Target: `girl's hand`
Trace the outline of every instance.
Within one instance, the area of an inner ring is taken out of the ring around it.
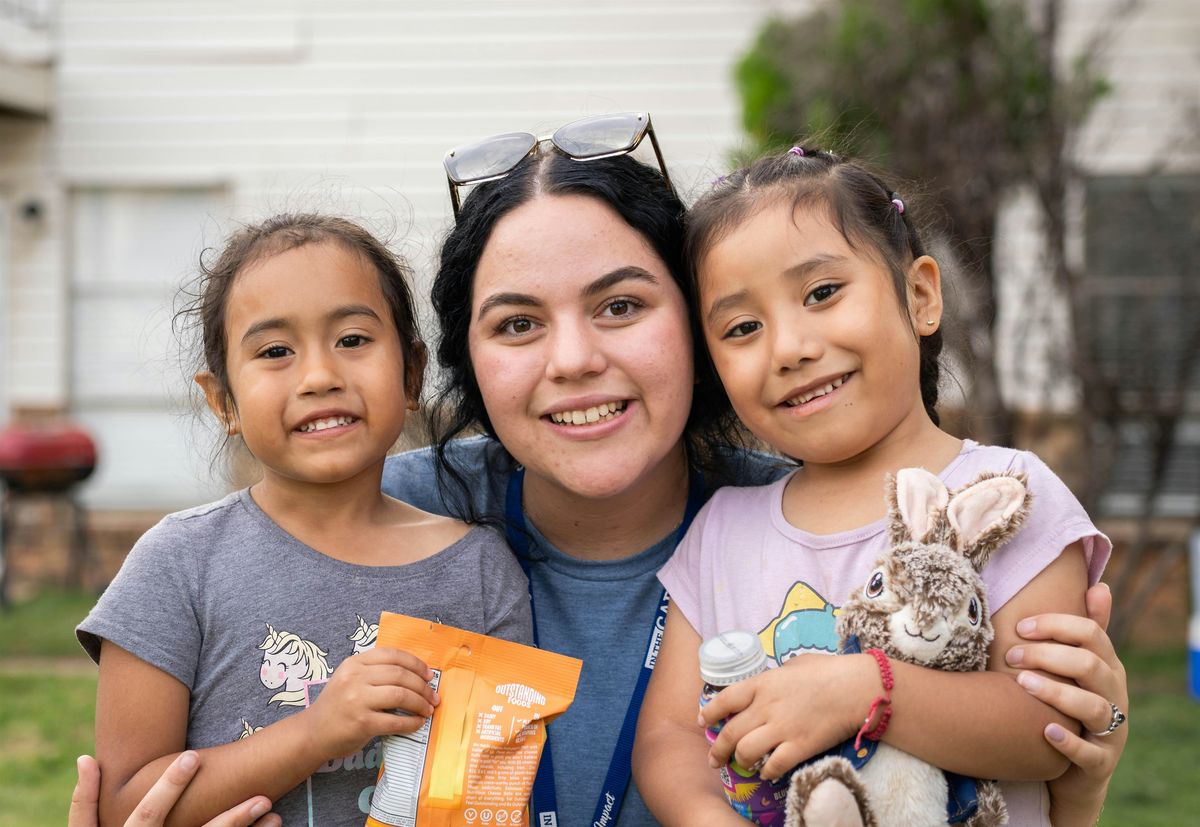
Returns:
[[[762,778],[773,781],[803,761],[853,736],[872,702],[871,686],[879,690],[879,670],[869,655],[836,655],[802,654],[784,664],[724,689],[701,710],[698,724],[709,728],[728,717],[709,752],[709,764],[717,768],[729,762],[731,754],[741,766],[749,768],[767,756],[759,773]]]
[[[1111,703],[1127,714],[1129,700],[1126,673],[1105,631],[1111,610],[1112,596],[1106,584],[1101,583],[1086,592],[1087,618],[1063,614],[1043,614],[1023,620],[1016,628],[1023,638],[1036,642],[1009,649],[1008,662],[1023,669],[1037,669],[1073,680],[1077,686],[1044,680],[1032,672],[1022,672],[1017,679],[1032,695],[1082,723],[1082,736],[1051,723],[1044,734],[1048,742],[1073,762],[1066,772],[1049,784],[1054,811],[1067,807],[1084,812],[1078,819],[1055,818],[1055,823],[1093,824],[1099,813],[1110,779],[1126,743],[1129,726],[1123,725],[1108,736],[1098,737],[1094,734],[1106,730],[1112,719]]]
[[[393,648],[377,647],[347,659],[338,666],[308,712],[311,736],[318,745],[319,754],[328,758],[347,755],[361,748],[375,736],[410,733],[420,729],[439,702],[438,696],[427,684],[435,675],[426,664],[411,654]],[[410,714],[396,714],[390,710],[399,710]]]
[[[192,751],[187,751],[178,756],[149,791],[125,823],[125,827],[161,827],[172,808],[194,776],[199,766],[199,755]],[[98,801],[100,782],[100,768],[91,756],[80,756],[77,760],[78,780],[72,796],[67,827],[98,827]],[[207,823],[204,827],[277,827],[283,823],[279,815],[268,812],[272,803],[266,797],[257,796],[223,813]]]

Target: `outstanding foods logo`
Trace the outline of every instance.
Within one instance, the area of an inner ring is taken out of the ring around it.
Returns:
[[[547,702],[546,697],[532,688],[520,683],[509,683],[496,686],[496,693],[507,697],[508,704],[528,709],[535,705],[544,706]]]

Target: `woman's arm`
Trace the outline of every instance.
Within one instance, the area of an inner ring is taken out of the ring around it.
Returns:
[[[1053,723],[1043,732],[1048,742],[1073,762],[1065,773],[1050,783],[1052,823],[1061,827],[1091,827],[1099,819],[1110,780],[1129,736],[1126,725],[1103,737],[1094,735],[1107,729],[1112,720],[1112,703],[1127,714],[1129,698],[1125,671],[1105,631],[1111,610],[1112,594],[1103,582],[1086,592],[1088,619],[1058,614],[1039,615],[1022,621],[1017,629],[1028,642],[1022,644],[1018,662],[1023,669],[1037,669],[1075,681],[1077,687],[1044,680],[1030,672],[1018,674],[1018,681],[1034,696],[1084,724],[1082,736]]]
[[[1041,735],[1051,723],[1073,730],[1077,723],[1028,694],[1014,679],[1018,669],[1005,663],[1004,655],[1020,638],[1016,631],[1017,621],[1038,613],[1082,613],[1086,573],[1081,547],[1075,543],[1035,577],[992,618],[996,636],[990,650],[988,672],[970,673],[945,672],[891,660],[896,683],[892,695],[893,714],[884,741],[944,769],[976,777],[1009,780],[1039,780],[1055,778],[1065,770],[1068,760]],[[731,753],[746,767],[774,749],[761,774],[776,778],[796,763],[831,747],[856,733],[874,698],[883,693],[879,671],[871,657],[806,655],[721,693],[702,713],[707,722],[732,715],[710,752],[715,761],[724,762]]]
[[[655,667],[640,714],[633,754],[633,773],[639,792],[656,819],[664,825],[727,825],[741,827],[748,823],[735,813],[724,796],[717,771],[708,761],[708,743],[703,730],[696,720],[702,682],[699,676],[698,648],[701,642],[699,636],[679,610],[671,606]]]
[[[375,735],[398,734],[415,730],[431,712],[437,696],[423,683],[429,669],[415,657],[394,649],[377,648],[343,661],[314,705],[233,743],[199,751],[204,764],[165,820],[170,825],[202,823],[242,801],[260,794],[276,801],[332,757],[351,753]],[[107,640],[102,643],[97,701],[96,732],[97,755],[104,769],[100,798],[101,824],[122,824],[185,746],[190,691],[178,680]],[[399,716],[386,711],[397,707],[413,712],[415,716]]]
[[[186,751],[175,759],[142,800],[126,822],[124,827],[162,827],[168,814],[199,768],[199,755],[193,751]],[[67,827],[99,827],[98,807],[100,784],[100,768],[94,759],[87,755],[77,758],[77,783],[72,796]],[[263,796],[257,796],[221,814],[203,827],[280,827],[282,820],[277,814],[269,813],[271,802]]]

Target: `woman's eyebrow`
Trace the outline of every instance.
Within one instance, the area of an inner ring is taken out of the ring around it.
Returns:
[[[504,292],[491,295],[481,303],[477,316],[481,318],[497,307],[511,305],[526,307],[538,307],[542,305],[538,299],[531,295],[512,292]]]
[[[659,285],[659,279],[649,271],[637,266],[630,265],[618,268],[597,278],[584,288],[583,296],[592,297],[606,292],[624,281],[635,280],[654,285]],[[512,292],[502,292],[490,296],[482,302],[477,315],[481,318],[498,306],[541,307],[543,302],[531,295]]]
[[[628,265],[616,269],[598,278],[584,288],[584,296],[591,297],[607,292],[616,285],[628,280],[634,280],[644,282],[653,285],[659,285],[659,279],[651,273],[643,268],[632,265]]]

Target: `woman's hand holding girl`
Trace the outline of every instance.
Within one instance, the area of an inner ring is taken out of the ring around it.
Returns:
[[[411,654],[393,648],[377,647],[348,659],[338,666],[309,711],[311,734],[316,741],[318,753],[326,758],[346,755],[360,749],[375,736],[411,733],[419,729],[439,702],[438,694],[427,684],[435,675],[426,664]],[[406,714],[397,714],[391,710],[398,710]]]
[[[1125,670],[1106,632],[1113,598],[1106,584],[1099,583],[1086,593],[1087,618],[1064,614],[1042,614],[1024,620],[1016,627],[1023,638],[1033,642],[1008,650],[1009,663],[1022,669],[1037,669],[1073,680],[1076,686],[1044,680],[1033,672],[1022,672],[1017,679],[1033,696],[1082,723],[1082,735],[1052,723],[1046,727],[1045,739],[1073,762],[1064,774],[1050,783],[1053,823],[1057,825],[1093,825],[1099,816],[1110,780],[1128,739],[1128,728],[1120,725],[1108,735],[1097,736],[1114,722],[1113,704],[1124,714],[1128,712],[1129,697]]]
[[[787,661],[783,667],[772,669],[724,689],[702,709],[698,721],[703,727],[710,727],[727,718],[709,752],[709,764],[715,768],[726,764],[732,756],[742,767],[751,767],[762,760],[761,778],[775,780],[798,764],[853,736],[872,699],[857,689],[879,684],[878,667],[869,655],[830,656],[819,654],[802,654]]]

